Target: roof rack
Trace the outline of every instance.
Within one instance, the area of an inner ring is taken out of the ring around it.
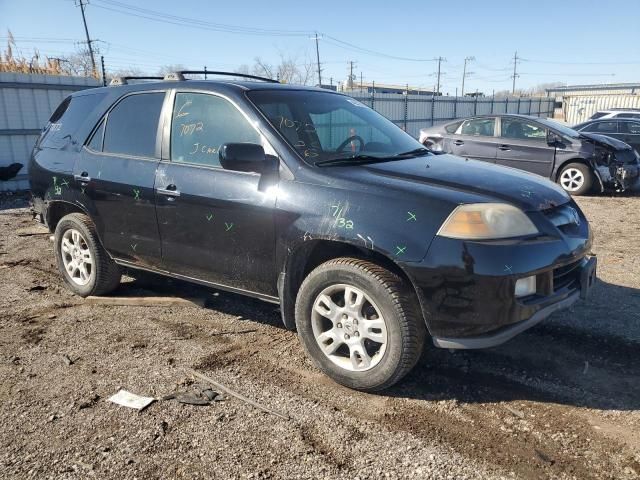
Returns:
[[[631,108],[621,107],[618,107],[614,108],[610,108],[607,110],[616,111],[628,111],[639,112],[640,110],[640,108]]]
[[[115,77],[110,81],[109,86],[117,86],[129,84],[128,83],[129,80],[162,80],[165,78],[161,76],[123,76],[121,77]]]
[[[211,75],[228,76],[244,78],[272,83],[280,83],[279,81],[269,78],[246,74],[241,73],[217,71],[203,70],[184,70],[166,74],[163,80],[172,81],[182,81],[186,80],[184,75],[193,74],[200,74]]]

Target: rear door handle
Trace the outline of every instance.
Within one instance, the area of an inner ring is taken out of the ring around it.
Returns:
[[[159,194],[171,197],[179,197],[180,195],[180,191],[178,191],[176,186],[172,184],[171,184],[163,188],[156,188],[156,192]]]
[[[455,145],[459,146],[464,145],[464,141],[460,140],[456,140],[455,142],[454,140],[454,145]]]
[[[497,148],[502,151],[509,151],[511,150],[509,146],[507,145],[501,145]]]
[[[87,172],[82,172],[80,175],[76,174],[74,174],[74,180],[83,183],[87,183],[91,181],[91,176],[90,178]]]

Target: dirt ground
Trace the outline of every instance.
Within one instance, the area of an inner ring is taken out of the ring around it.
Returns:
[[[276,306],[149,275],[126,279],[116,295],[170,295],[206,297],[206,307],[184,306],[158,307],[89,305],[66,290],[54,266],[53,247],[48,235],[18,236],[19,229],[33,226],[22,199],[3,197],[0,213],[0,478],[445,478],[595,478],[640,479],[640,197],[595,196],[578,199],[595,231],[595,251],[599,258],[599,282],[591,299],[555,316],[500,347],[491,350],[453,353],[428,347],[418,367],[404,382],[383,394],[361,394],[336,385],[310,366],[294,333],[282,328]],[[156,399],[171,393],[202,389],[204,385],[185,371],[190,367],[257,401],[290,416],[289,420],[266,414],[232,397],[206,406],[185,405],[172,400],[157,401],[141,413],[106,401],[121,388]]]

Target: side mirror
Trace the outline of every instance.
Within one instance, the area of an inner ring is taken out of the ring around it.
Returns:
[[[559,136],[555,133],[551,131],[548,131],[547,138],[547,142],[549,146],[556,146],[563,143],[561,137]]]
[[[266,173],[277,168],[277,159],[266,155],[262,146],[257,144],[247,143],[225,143],[220,147],[219,154],[220,165],[225,169],[236,171],[261,173]]]

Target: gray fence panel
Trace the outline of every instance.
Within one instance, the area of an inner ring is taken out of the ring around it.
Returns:
[[[28,188],[27,162],[31,151],[40,131],[48,120],[52,113],[65,97],[77,90],[101,85],[99,81],[93,78],[11,73],[2,72],[0,76],[0,166],[5,166],[16,162],[24,165],[18,176],[7,182],[0,182],[0,191],[10,191],[23,190]]]

